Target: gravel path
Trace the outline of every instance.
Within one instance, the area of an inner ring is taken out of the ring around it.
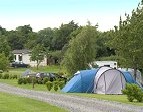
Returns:
[[[85,98],[77,96],[74,96],[62,94],[58,94],[47,92],[43,92],[31,90],[17,88],[7,84],[1,83],[0,84],[0,92],[4,92],[18,95],[23,96],[25,97],[34,99],[49,103],[57,106],[60,107],[64,108],[70,112],[143,112],[143,106],[134,106],[126,104],[119,103],[115,102],[101,100],[90,98]]]

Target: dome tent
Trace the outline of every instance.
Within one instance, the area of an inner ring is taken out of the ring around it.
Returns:
[[[67,83],[63,89],[61,90],[64,92],[70,92],[75,93],[73,92],[78,93],[84,93],[88,92],[86,93],[91,93],[93,89],[94,85],[94,78],[97,71],[98,70],[94,69],[92,70],[83,70],[76,73],[75,73],[73,78],[70,78],[72,79],[68,82]]]
[[[97,69],[88,70],[84,70],[80,71],[74,75],[74,76],[65,86],[62,90],[63,92],[80,93],[89,93],[106,94],[122,94],[121,90],[125,88],[125,86],[126,82],[131,83],[136,83],[135,81],[129,72],[119,71],[119,70],[104,66]]]

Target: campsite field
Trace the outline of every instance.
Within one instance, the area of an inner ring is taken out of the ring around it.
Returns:
[[[128,101],[126,96],[124,95],[107,95],[95,94],[81,93],[63,93],[59,91],[57,93],[61,94],[65,94],[79,96],[83,97],[94,98],[104,100],[114,101],[123,103],[130,104],[134,105],[143,106],[143,102],[140,103],[135,101],[134,102],[130,102]],[[8,79],[0,79],[0,82],[3,82],[11,85],[17,87],[26,89],[30,89],[33,90],[32,88],[32,84],[23,84],[21,85],[17,84],[17,80],[16,79],[12,80]],[[34,90],[41,91],[48,91],[46,88],[46,86],[41,84],[36,84]],[[54,92],[53,90],[52,92]]]
[[[130,104],[143,106],[143,102],[141,103],[135,101],[133,102],[128,102],[127,97],[124,95],[106,95],[92,94],[88,94],[84,93],[80,94],[74,93],[70,94],[72,93],[68,94],[70,93],[63,93],[65,94],[74,95],[84,97],[95,98],[104,100],[115,101],[119,102],[124,103]],[[27,89],[31,89],[32,91],[32,84],[24,84],[20,85],[17,83],[17,79],[0,79],[0,82],[3,82],[11,85],[17,87]],[[59,70],[59,66],[51,66],[53,67],[41,68],[40,67],[39,71],[54,72],[59,72],[60,68]],[[9,72],[11,74],[15,74],[19,75],[23,73],[26,69],[22,68],[17,68],[15,69],[10,69]],[[47,89],[45,85],[41,84],[35,84],[35,86],[34,90],[43,91],[47,91]],[[62,93],[58,91],[59,94],[64,94]],[[36,71],[35,68],[32,70]]]
[[[49,104],[39,101],[35,100],[22,97],[21,97],[14,95],[3,93],[0,92],[0,112],[67,112],[63,109],[59,108],[55,106],[53,106]]]

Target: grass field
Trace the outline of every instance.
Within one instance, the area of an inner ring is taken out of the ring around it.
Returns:
[[[27,89],[33,89],[32,86],[32,84],[21,84],[21,85],[17,83],[17,79],[0,79],[0,82],[2,82],[15,86],[13,87],[17,87]],[[44,84],[35,84],[34,87],[35,87],[34,90],[43,91],[47,91],[46,85]]]
[[[71,94],[67,93],[70,95],[76,95],[84,97],[87,97],[100,99],[114,101],[125,103],[130,104],[143,106],[143,102],[141,103],[134,101],[135,102],[130,102],[128,101],[126,96],[124,95],[106,95],[92,94],[88,94],[84,93],[80,94],[75,93]],[[17,87],[28,89],[32,89],[32,84],[24,84],[20,85],[18,84],[16,79],[0,79],[0,82],[3,82],[14,86]],[[51,66],[49,67],[44,67],[39,69],[39,71],[52,72],[59,72],[60,68],[59,70],[59,66]],[[27,69],[21,68],[22,69],[17,68],[19,69],[10,69],[9,72],[11,74],[21,74]],[[35,86],[34,90],[43,91],[47,91],[47,89],[45,85],[43,84],[35,84]],[[36,71],[34,67],[33,70],[35,70]],[[60,93],[59,90],[58,93]]]
[[[83,96],[81,97],[95,98],[105,100],[114,101],[123,103],[130,104],[134,105],[143,106],[143,102],[136,102],[138,101],[130,102],[128,101],[126,96],[124,95],[110,95],[96,94],[82,93],[70,93],[70,95]]]
[[[104,100],[115,101],[123,103],[130,104],[134,105],[143,106],[143,102],[140,103],[135,101],[134,102],[130,102],[128,101],[126,96],[124,95],[107,95],[95,94],[81,93],[62,93],[59,91],[55,93],[63,94],[72,95],[84,97],[95,98]],[[2,82],[12,85],[16,87],[22,88],[29,89],[33,90],[32,88],[32,84],[23,84],[21,85],[17,84],[17,80],[16,79],[12,80],[8,79],[0,79],[0,82]],[[42,91],[48,91],[45,85],[41,84],[36,84],[34,90],[35,90]],[[54,92],[53,90],[52,92]]]
[[[59,108],[55,106],[50,105],[50,104],[35,100],[26,98],[13,95],[9,94],[3,93],[0,92],[0,112],[68,112],[63,109]]]
[[[28,69],[34,72],[56,72],[54,73],[65,71],[63,70],[62,70],[60,66],[52,65],[51,66],[39,67],[38,71],[35,67],[33,68],[10,68],[8,72],[9,74],[20,75],[25,71]]]

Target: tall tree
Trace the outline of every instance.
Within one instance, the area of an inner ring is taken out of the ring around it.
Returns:
[[[51,49],[52,44],[52,40],[54,37],[54,30],[52,28],[48,27],[49,28],[44,28],[44,29],[39,31],[38,34],[37,43],[39,43],[43,44],[45,48]]]
[[[11,49],[7,41],[7,37],[2,35],[1,37],[0,35],[0,53],[4,53],[6,57],[10,58],[8,57],[10,57],[10,53]]]
[[[63,46],[68,43],[71,38],[70,34],[78,28],[78,25],[73,22],[75,21],[72,21],[67,24],[62,24],[59,29],[55,29],[54,34],[54,38],[52,40],[52,50],[62,50]]]
[[[4,71],[8,69],[9,62],[8,57],[6,57],[4,53],[0,53],[0,70],[3,70]]]
[[[11,31],[9,32],[8,33],[7,40],[12,50],[19,49],[24,49],[24,46],[25,42],[23,40],[23,36],[21,35],[22,34],[16,31]]]
[[[126,20],[122,21],[121,17],[120,19],[119,26],[119,30],[116,26],[115,29],[114,36],[112,45],[116,50],[117,55],[122,58],[122,65],[124,65],[124,67],[129,67],[134,68],[134,76],[136,80],[136,73],[137,69],[143,66],[143,61],[142,57],[143,51],[143,31],[142,33],[143,29],[143,7],[139,6],[138,6],[137,10],[133,10],[132,15],[130,16],[126,14]]]
[[[63,61],[62,60],[63,65],[66,69],[68,73],[72,74],[79,70],[84,69],[85,69],[89,66],[87,65],[94,60],[96,56],[96,51],[95,46],[96,38],[98,34],[97,30],[95,29],[97,28],[89,25],[86,26],[84,26],[79,34],[74,38],[70,41],[68,49],[65,54]]]

